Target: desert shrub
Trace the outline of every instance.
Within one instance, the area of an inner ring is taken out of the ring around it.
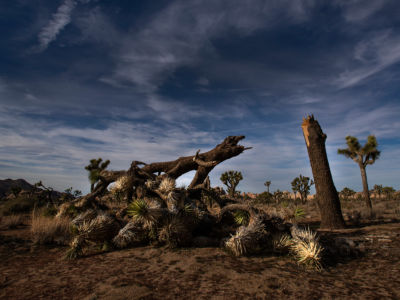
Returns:
[[[47,217],[39,213],[34,211],[32,214],[32,224],[31,229],[32,239],[34,244],[68,244],[68,243],[72,237],[72,230],[70,220],[68,217],[61,217],[57,218]]]
[[[18,196],[3,203],[1,209],[1,214],[6,216],[16,214],[30,212],[35,206],[38,207],[43,206],[46,202],[35,195],[34,194],[31,198],[27,195],[21,195],[23,196]]]
[[[52,217],[56,215],[58,211],[56,207],[52,206],[51,206],[44,208],[42,214],[44,215],[42,216],[48,217]]]
[[[271,203],[274,201],[273,195],[271,193],[267,192],[265,192],[258,194],[256,197],[255,202],[260,203],[266,204]]]
[[[18,226],[23,224],[23,216],[21,215],[11,215],[9,216],[5,216],[1,218],[0,227],[2,229],[12,229],[17,227]]]

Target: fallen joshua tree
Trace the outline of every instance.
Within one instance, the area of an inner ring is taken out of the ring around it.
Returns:
[[[74,258],[82,255],[85,246],[91,242],[102,243],[118,248],[122,248],[152,243],[163,244],[171,247],[194,246],[222,246],[236,256],[247,255],[266,251],[281,252],[292,252],[298,257],[298,261],[319,268],[322,249],[315,234],[298,228],[280,218],[227,195],[222,195],[218,189],[211,188],[208,174],[219,163],[236,156],[251,148],[238,144],[245,136],[228,136],[223,142],[210,151],[202,153],[198,150],[194,156],[181,157],[173,161],[146,164],[135,160],[127,171],[114,171],[102,170],[99,175],[99,181],[91,193],[76,200],[62,205],[56,217],[67,215],[77,215],[72,222],[76,229],[76,233],[66,257]],[[130,204],[124,209],[115,214],[101,202],[102,197],[110,197],[107,187],[114,182],[110,195],[123,195]],[[192,181],[187,188],[176,188],[175,181],[178,177],[194,169],[196,172]]]

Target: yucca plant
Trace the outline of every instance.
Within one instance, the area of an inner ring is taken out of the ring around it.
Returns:
[[[237,229],[236,233],[229,238],[225,243],[226,248],[236,256],[240,256],[256,252],[259,248],[259,243],[266,234],[265,230],[264,225],[260,219],[256,218],[249,226],[241,226]]]
[[[83,240],[78,236],[74,238],[70,245],[70,247],[66,252],[64,258],[67,259],[75,259],[79,257],[83,254],[83,246],[85,243],[85,241]]]
[[[250,217],[248,212],[243,210],[236,210],[234,213],[234,218],[235,222],[239,225],[247,226],[249,222],[249,219]]]
[[[84,221],[78,225],[76,225],[78,234],[77,235],[72,242],[69,249],[66,254],[66,258],[75,258],[81,255],[83,247],[89,243],[87,242],[100,242],[102,243],[110,241],[117,233],[119,231],[120,227],[118,223],[114,218],[104,213],[99,213],[95,218],[88,220]]]
[[[129,205],[127,209],[127,214],[132,217],[133,220],[148,223],[154,223],[155,221],[154,216],[150,213],[150,209],[148,204],[146,201],[139,199],[140,200],[136,200]]]
[[[128,176],[121,176],[110,189],[111,194],[114,196],[117,201],[121,201],[128,186],[129,180]]]
[[[159,191],[164,194],[167,194],[174,190],[176,184],[174,179],[167,177],[161,181],[161,182],[158,188]]]
[[[291,247],[293,244],[293,240],[289,234],[285,233],[281,234],[277,234],[272,237],[272,245],[273,251],[280,253],[286,253],[290,251]]]
[[[148,230],[145,229],[142,222],[129,222],[119,231],[118,235],[114,237],[113,242],[114,245],[119,248],[125,248],[132,245],[139,243],[141,243],[147,240],[148,234]]]
[[[322,269],[321,261],[323,248],[318,241],[319,240],[316,233],[310,230],[310,228],[303,229],[299,229],[297,226],[293,226],[292,230],[293,244],[291,245],[291,249],[295,256],[299,264],[304,264],[305,266],[320,270]]]
[[[304,217],[305,216],[305,212],[303,208],[299,207],[296,207],[293,213],[293,216],[295,220],[298,220]]]
[[[323,250],[322,246],[316,241],[311,241],[295,240],[295,243],[291,246],[299,264],[303,264],[308,267],[318,270],[322,270],[321,259],[321,254]]]

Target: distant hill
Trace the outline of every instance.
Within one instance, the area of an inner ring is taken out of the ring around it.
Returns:
[[[0,198],[1,198],[7,195],[11,190],[11,188],[15,187],[19,187],[23,190],[33,190],[34,188],[35,187],[26,181],[27,180],[21,179],[15,179],[17,180],[10,179],[6,179],[4,180],[0,180]]]

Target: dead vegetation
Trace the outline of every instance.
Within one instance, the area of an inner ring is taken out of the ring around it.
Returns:
[[[18,227],[19,225],[23,225],[23,223],[24,219],[22,215],[18,214],[14,214],[14,215],[0,217],[0,228],[3,229],[14,229]]]
[[[67,217],[63,217],[57,218],[45,216],[39,211],[34,210],[32,213],[31,230],[32,240],[33,244],[38,245],[52,244],[65,245],[69,244],[73,234],[73,228],[71,224],[71,220]]]

